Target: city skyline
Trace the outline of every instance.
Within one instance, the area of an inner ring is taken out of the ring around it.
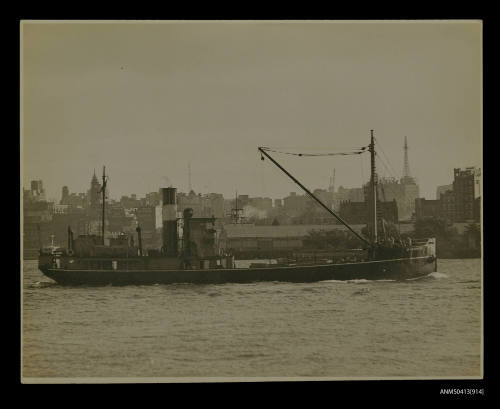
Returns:
[[[98,176],[104,164],[110,176],[111,197],[116,199],[135,193],[141,197],[171,184],[180,191],[188,191],[188,165],[191,169],[192,187],[198,193],[218,192],[232,199],[236,191],[254,196],[281,198],[299,189],[268,162],[261,163],[257,145],[318,150],[367,145],[371,128],[383,149],[378,165],[381,176],[402,177],[404,137],[408,137],[410,174],[417,179],[422,197],[433,199],[437,186],[451,183],[454,168],[481,167],[481,26],[480,22],[290,23],[255,22],[138,24],[84,23],[22,23],[22,177],[26,188],[31,180],[43,179],[48,198],[59,200],[64,184],[73,192],[86,192],[94,167]],[[327,189],[331,172],[336,169],[336,186],[359,187],[366,182],[369,172],[368,156],[309,160],[278,156],[278,160],[308,187]]]
[[[44,201],[59,203],[66,192],[67,195],[82,195],[89,199],[93,178],[94,180],[94,173],[86,189],[81,191],[75,190],[70,186],[66,185],[60,187],[60,197],[49,197],[45,194],[46,188],[43,180],[39,179],[35,179],[23,186],[23,190],[28,192],[34,189],[32,185],[42,183],[44,195]],[[293,190],[282,197],[257,196],[249,195],[243,190],[235,192],[236,194],[232,196],[226,196],[220,192],[204,192],[185,189],[187,190],[176,188],[178,194],[189,195],[193,192],[195,195],[208,196],[214,194],[223,196],[225,200],[234,200],[236,196],[242,196],[254,198],[263,198],[275,200],[281,200],[291,195],[306,196],[308,195],[299,188],[299,191]],[[142,194],[138,194],[132,191],[118,196],[111,194],[107,186],[106,193],[107,200],[118,202],[122,199],[127,198],[145,199],[152,194],[160,194],[161,187],[156,191],[146,192]],[[366,185],[362,186],[343,186],[342,184],[326,187],[313,187],[309,190],[315,192],[319,190],[325,192],[331,192],[337,194],[347,191],[362,191]],[[453,179],[449,184],[435,186],[434,197],[439,200],[439,192],[443,193],[453,189]],[[401,179],[392,179],[392,177],[383,176],[378,178],[379,184],[386,184],[390,183],[403,184]],[[418,198],[429,200],[433,200],[433,198],[424,197],[420,194]],[[454,170],[462,170],[471,169],[472,167],[456,168]],[[481,175],[481,168],[476,168],[479,172]],[[99,187],[102,185],[97,177]],[[479,195],[481,195],[481,189],[479,186]],[[381,201],[386,201],[382,197]],[[330,190],[333,186],[334,190]],[[416,184],[418,187],[418,180]]]

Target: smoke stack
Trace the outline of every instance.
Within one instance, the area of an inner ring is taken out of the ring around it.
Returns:
[[[169,187],[169,188],[161,188],[162,208],[163,241],[163,250],[166,255],[173,256],[178,256],[177,218],[176,188]]]
[[[68,242],[67,246],[68,252],[72,252],[73,250],[73,232],[70,226],[68,226],[68,239],[67,237]]]
[[[143,255],[142,248],[142,240],[141,227],[139,226],[137,226],[136,231],[138,235],[138,241],[139,251],[139,255],[141,256]]]

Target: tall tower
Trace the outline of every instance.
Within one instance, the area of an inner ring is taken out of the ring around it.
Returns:
[[[397,188],[398,194],[395,198],[397,202],[398,210],[398,215],[400,220],[410,220],[413,216],[415,212],[415,199],[419,197],[419,187],[415,179],[410,174],[408,154],[408,147],[407,138],[405,135],[404,150],[404,160],[403,177],[401,178],[399,187]]]
[[[416,184],[414,178],[410,176],[410,172],[408,154],[408,149],[407,138],[405,135],[404,148],[404,161],[403,176],[401,179],[401,183],[404,184]]]
[[[60,204],[68,204],[69,193],[69,189],[68,186],[63,186],[62,189],[62,195],[61,199]]]
[[[95,173],[95,169],[94,168],[94,173],[92,178],[91,180],[91,184],[89,194],[90,208],[95,210],[100,208],[100,199],[99,195],[101,188],[101,186],[97,178]]]
[[[403,178],[407,178],[410,177],[410,173],[408,155],[408,149],[407,138],[405,135],[404,148],[404,161]]]
[[[334,193],[335,183],[335,169],[333,169],[333,172],[331,177],[330,175],[329,191],[329,192]]]
[[[44,191],[42,180],[33,180],[35,181],[31,181],[31,194],[35,201],[45,201],[45,189]]]

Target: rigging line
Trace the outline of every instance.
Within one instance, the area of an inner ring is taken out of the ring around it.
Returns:
[[[363,148],[365,147],[356,146],[352,146],[334,147],[336,148],[329,146],[330,147],[312,146],[267,146],[266,149],[287,150],[324,150],[333,151],[354,150],[358,150]],[[368,149],[368,147],[367,147],[364,149]]]
[[[323,153],[314,154],[310,153],[296,153],[281,151],[276,150],[268,148],[261,148],[266,151],[284,154],[303,157],[304,156],[312,157],[327,156],[331,156],[352,155],[361,154],[368,151],[367,148],[368,147],[364,147],[359,150],[351,152]]]
[[[361,171],[362,181],[361,185],[362,187],[365,183],[364,168],[363,161],[363,157],[360,156],[359,159],[360,157],[361,167]]]
[[[387,156],[385,160],[384,161],[384,157],[376,153],[377,158],[379,159],[380,163],[382,163],[386,170],[387,170],[388,174],[397,179],[396,175],[393,172],[388,166],[389,166],[388,161],[387,163],[388,159]],[[380,144],[377,145],[380,146]]]
[[[385,162],[382,158],[381,156],[378,156],[380,160],[380,164],[381,162],[382,164],[388,173],[388,174],[393,176],[394,177],[396,176],[394,175],[393,175],[392,171],[388,168]]]
[[[383,185],[383,183],[380,183],[379,185],[381,189],[383,198],[384,200],[382,201],[386,202],[385,191]]]
[[[385,152],[380,144],[381,143],[377,143],[377,146],[380,147],[380,151],[382,152],[382,155],[378,155],[382,163],[384,163],[384,165],[387,165],[387,169],[391,172],[389,173],[393,173],[394,170],[391,165],[389,159],[385,153]],[[390,168],[392,169],[389,169]]]
[[[268,146],[263,148],[266,150],[281,150],[285,149],[290,150],[325,150],[334,151],[355,150],[353,151],[362,150],[368,150],[370,146],[361,146],[357,145],[359,146],[341,147],[335,147],[337,148],[329,147],[323,147],[313,146],[315,147],[309,146],[311,147],[303,146],[299,147],[299,146],[294,147],[276,146]]]
[[[380,163],[382,163],[387,172],[389,176],[394,177],[392,178],[397,179],[397,176],[394,174],[393,169],[391,169],[387,163],[382,157],[383,156],[379,156],[380,160]]]
[[[377,146],[379,146],[383,154],[386,159],[388,164],[392,170],[393,174],[394,177],[397,178],[396,174],[398,173],[396,172],[395,172],[394,168],[390,162],[390,161],[384,150],[382,146],[375,137],[375,140],[377,144]]]
[[[365,151],[363,150],[357,150],[349,152],[338,152],[318,153],[304,153],[288,152],[271,149],[267,149],[265,150],[277,153],[293,155],[302,156],[319,156],[340,155],[350,155],[362,153]]]

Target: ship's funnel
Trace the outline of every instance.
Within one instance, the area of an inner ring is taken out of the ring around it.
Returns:
[[[176,188],[161,188],[162,210],[162,221],[173,220],[177,220],[177,209],[176,192]]]
[[[178,256],[178,240],[177,215],[176,188],[160,188],[162,204],[162,215],[163,237],[163,253],[170,256]]]

